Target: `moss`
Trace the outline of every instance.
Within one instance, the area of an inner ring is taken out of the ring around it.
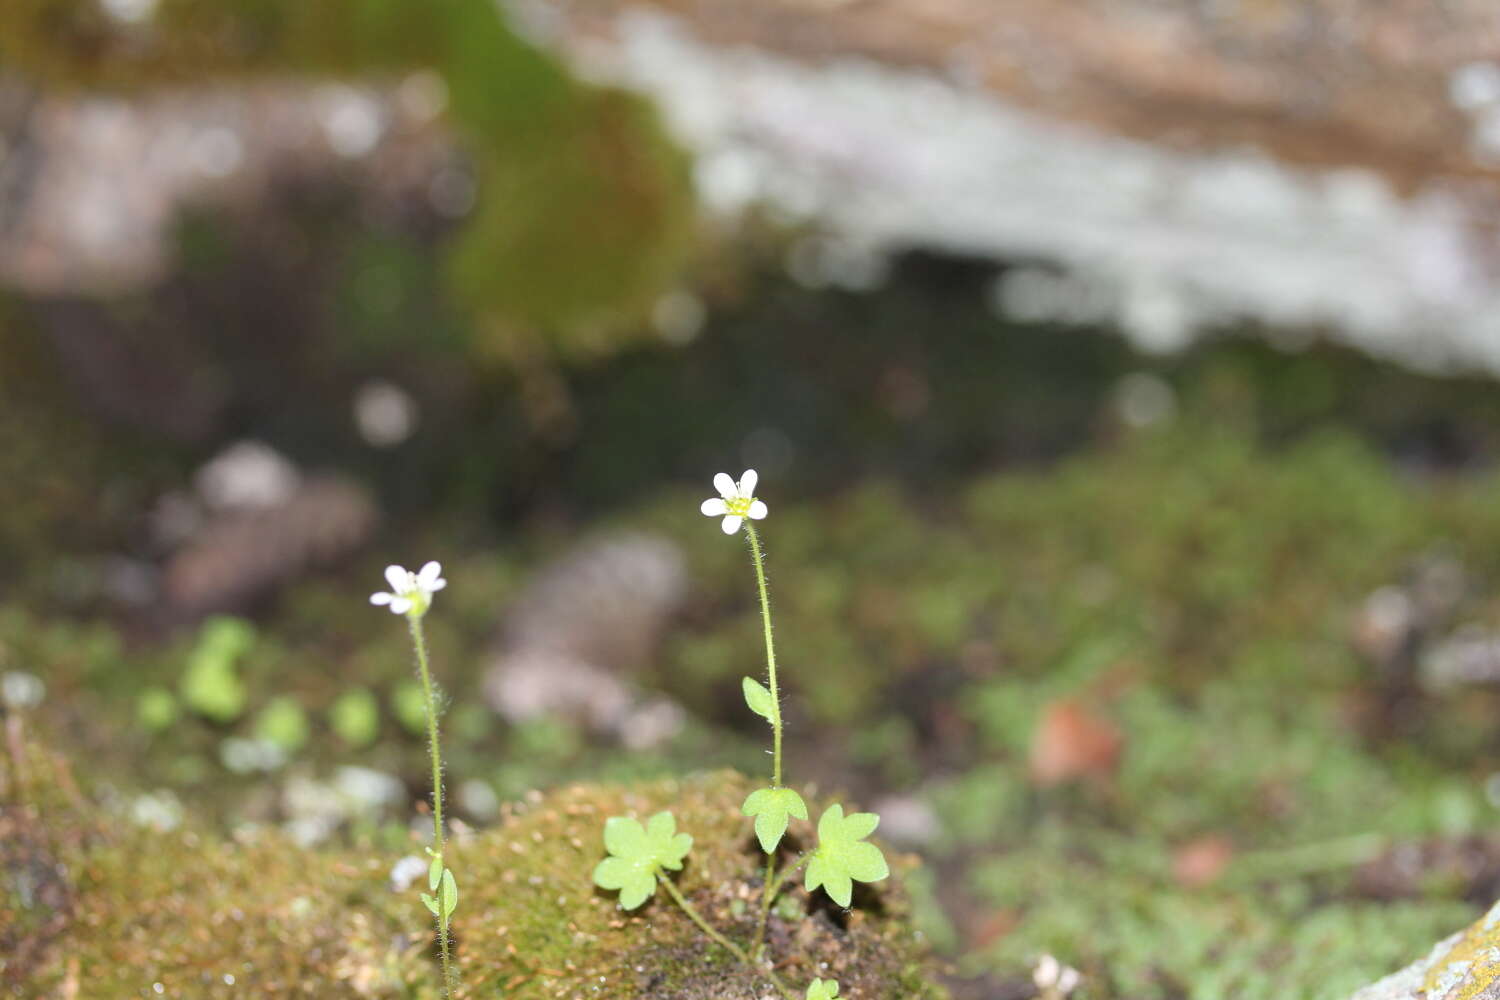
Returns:
[[[33,749],[22,763],[8,758],[0,795],[8,837],[0,870],[13,918],[0,925],[0,940],[11,944],[9,973],[23,988],[50,989],[67,980],[88,985],[88,995],[130,996],[160,985],[167,996],[432,996],[431,930],[414,892],[393,893],[385,883],[395,858],[367,843],[317,853],[301,849],[272,829],[222,839],[189,825],[165,834],[121,823],[78,797],[61,762]],[[463,892],[453,928],[464,996],[651,998],[686,1000],[761,997],[764,981],[729,958],[662,897],[631,914],[590,883],[589,872],[602,853],[601,829],[608,815],[672,809],[696,844],[679,886],[709,920],[733,937],[750,933],[761,860],[738,806],[752,785],[734,773],[720,772],[640,786],[572,786],[510,806],[497,828],[457,838],[449,852]],[[794,889],[770,923],[770,955],[788,981],[836,976],[855,1000],[942,997],[931,984],[919,935],[912,932],[902,874],[913,862],[901,860],[895,877],[842,914]],[[49,872],[56,885],[36,888],[35,871]]]

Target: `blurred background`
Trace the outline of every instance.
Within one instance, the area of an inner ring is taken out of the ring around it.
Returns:
[[[1343,0],[516,0],[9,0],[0,15],[0,704],[63,754],[121,821],[158,829],[279,825],[310,845],[369,835],[399,851],[424,788],[421,702],[398,623],[366,604],[385,564],[441,559],[451,584],[427,622],[447,695],[449,786],[460,822],[484,827],[507,800],[568,781],[762,767],[762,728],[740,703],[739,678],[762,668],[745,546],[696,513],[714,472],[758,469],[788,704],[790,773],[881,812],[886,839],[923,857],[919,915],[959,998],[1024,1000],[1046,953],[1083,971],[1083,998],[1341,997],[1425,952],[1500,896],[1500,241],[1500,16],[1487,0],[1392,4]]]

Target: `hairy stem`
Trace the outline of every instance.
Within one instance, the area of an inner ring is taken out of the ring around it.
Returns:
[[[765,640],[769,690],[772,705],[773,751],[773,787],[780,787],[782,783],[782,725],[775,654],[768,594],[761,547],[754,524],[747,519],[745,525],[756,574]]]
[[[762,897],[757,927],[755,950],[756,958],[763,951],[770,910],[776,897],[788,879],[809,860],[812,852],[803,852],[795,861],[776,872],[774,868],[775,857],[773,854],[768,862],[768,872]]]
[[[768,685],[772,707],[771,723],[773,731],[773,776],[772,787],[780,787],[782,782],[782,723],[772,625],[763,556],[757,532],[752,521],[747,519],[745,523],[748,542],[756,575],[766,650]],[[765,879],[766,885],[770,886],[774,876],[775,856],[771,855],[767,860]],[[764,921],[762,920],[754,947],[758,956],[763,945]]]
[[[713,928],[691,904],[667,875],[658,873],[658,880],[677,904],[696,925],[711,939],[729,952],[743,964],[755,971],[760,971],[767,975],[778,991],[788,1000],[795,1000],[794,996],[787,986],[772,969],[762,967],[742,948]]]
[[[438,708],[432,684],[424,633],[419,613],[407,615],[425,700],[428,736],[432,773],[434,832],[434,849],[446,869],[447,861],[444,852],[442,769],[438,725]],[[441,953],[443,995],[452,996],[453,979],[451,966],[448,921],[442,902],[440,884],[438,897],[439,902],[437,920]]]

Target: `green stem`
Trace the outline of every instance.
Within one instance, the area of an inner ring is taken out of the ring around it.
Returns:
[[[442,771],[438,724],[438,709],[432,683],[424,634],[420,614],[408,614],[407,618],[414,647],[425,699],[429,746],[432,771],[434,834],[434,849],[446,869],[444,846]],[[439,903],[437,919],[441,952],[443,995],[452,996],[453,979],[451,966],[448,921],[442,902],[440,883],[438,899]]]
[[[748,542],[756,575],[765,642],[769,693],[772,707],[773,751],[773,776],[772,787],[779,788],[782,784],[782,737],[783,733],[772,624],[762,550],[754,523],[747,519],[745,525]],[[775,874],[775,854],[767,858],[765,880],[766,887],[771,887]],[[764,944],[765,917],[760,922],[754,950],[758,956]],[[769,910],[769,900],[763,903],[763,914]]]
[[[812,852],[804,852],[795,861],[778,872],[774,870],[775,855],[771,856],[768,863],[768,871],[758,921],[755,952],[759,955],[764,946],[770,910],[776,897],[788,879],[809,860]]]
[[[753,522],[747,519],[745,525],[756,574],[763,625],[768,673],[768,688],[771,698],[773,713],[771,721],[773,732],[773,787],[780,788],[782,783],[782,726],[776,665],[768,594],[761,547]]]
[[[743,964],[752,969],[763,972],[767,975],[780,993],[788,1000],[795,1000],[794,996],[785,984],[773,970],[761,967],[738,945],[714,929],[685,897],[670,878],[658,872],[658,880],[677,904],[696,925],[716,943],[728,951]]]

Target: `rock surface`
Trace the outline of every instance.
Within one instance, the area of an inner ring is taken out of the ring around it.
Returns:
[[[1406,968],[1359,991],[1350,1000],[1495,1000],[1500,997],[1500,902],[1466,930],[1437,944],[1429,954]]]
[[[639,88],[659,100],[683,141],[698,153],[698,189],[711,208],[728,213],[763,205],[777,217],[813,223],[835,237],[791,255],[793,274],[812,283],[857,285],[878,279],[880,268],[861,259],[914,247],[1045,266],[1017,268],[995,289],[996,308],[1017,320],[1118,324],[1149,349],[1175,349],[1210,328],[1245,322],[1323,333],[1422,368],[1468,367],[1500,372],[1500,267],[1492,236],[1496,205],[1490,181],[1500,167],[1500,63],[1494,62],[1494,11],[1481,3],[1445,5],[1441,17],[1422,4],[1268,3],[1224,8],[1189,1],[1056,4],[1040,0],[846,3],[787,0],[747,6],[724,0],[574,0],[513,5],[587,73]]]
[[[502,639],[484,681],[484,695],[494,711],[514,722],[551,715],[572,717],[595,731],[619,737],[629,745],[652,745],[681,726],[682,711],[666,699],[647,697],[630,683],[629,676],[655,653],[672,617],[679,611],[689,589],[683,555],[670,541],[650,536],[626,534],[583,542],[542,569],[506,614]]]

